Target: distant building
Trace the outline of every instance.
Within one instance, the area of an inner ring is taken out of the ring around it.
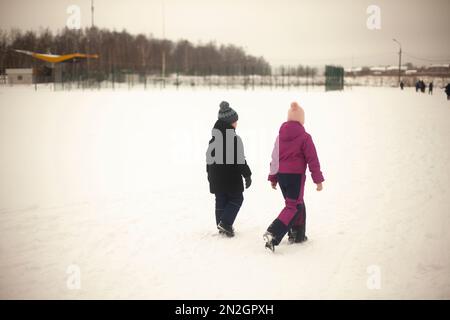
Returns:
[[[415,75],[417,74],[417,70],[413,69],[409,69],[411,70],[406,70],[405,73],[405,75]]]
[[[368,69],[372,72],[371,73],[375,74],[379,74],[384,73],[387,69],[387,67],[381,66],[374,66],[376,67],[371,67]]]
[[[428,75],[434,75],[438,76],[443,75],[449,75],[450,73],[450,64],[433,64],[426,67],[425,66],[424,73],[426,73]]]
[[[346,74],[357,74],[361,72],[362,70],[362,68],[360,67],[355,67],[353,68],[347,68],[344,70]]]
[[[345,74],[347,83],[359,85],[372,85],[379,86],[386,85],[398,87],[398,79],[399,69],[398,65],[391,65],[389,66],[367,66],[360,68],[351,68],[345,69]],[[431,64],[427,66],[415,67],[411,64],[401,65],[400,72],[401,80],[405,86],[414,86],[418,80],[422,80],[427,83],[433,82],[436,87],[441,87],[446,85],[450,80],[450,64]]]
[[[15,84],[32,84],[33,82],[33,69],[31,68],[16,68],[14,69],[6,69],[6,75],[8,80],[8,84],[12,85]]]
[[[38,65],[34,67],[34,72],[30,69],[10,69],[12,77],[9,81],[10,84],[29,84],[33,83],[33,77],[36,83],[54,82],[60,84],[62,84],[67,81],[73,80],[77,80],[82,76],[76,63],[90,59],[98,59],[98,54],[89,54],[75,53],[60,55],[39,53],[23,50],[14,49],[15,52],[29,56],[37,60],[41,63],[45,63],[45,65]]]
[[[397,65],[392,65],[394,66],[390,66],[386,67],[385,74],[390,75],[397,75],[399,71],[399,66]],[[401,66],[400,71],[401,73],[406,71],[407,70],[407,66]]]

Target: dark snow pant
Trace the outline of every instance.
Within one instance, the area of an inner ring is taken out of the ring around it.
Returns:
[[[278,245],[287,232],[291,229],[295,232],[297,239],[303,239],[305,235],[306,215],[305,205],[303,199],[305,180],[305,174],[294,174],[278,173],[277,175],[278,183],[282,192],[285,202],[285,206],[277,217],[268,228],[267,231],[271,233],[274,237],[273,244]]]
[[[216,205],[215,204],[216,225],[218,225],[220,221],[230,226],[232,226],[243,202],[243,194],[240,192],[236,193],[215,193]]]

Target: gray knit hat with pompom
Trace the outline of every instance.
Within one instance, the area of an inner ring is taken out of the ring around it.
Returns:
[[[223,100],[220,104],[220,108],[218,114],[218,119],[230,124],[234,123],[238,120],[238,116],[237,112],[230,107],[228,102],[224,101]]]

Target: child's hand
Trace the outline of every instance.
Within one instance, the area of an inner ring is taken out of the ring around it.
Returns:
[[[319,191],[321,191],[323,188],[322,183],[318,183],[317,185],[316,183],[317,187],[316,190]]]
[[[252,182],[252,180],[250,176],[246,177],[244,177],[245,181],[245,187],[247,190],[250,186]]]
[[[275,191],[277,188],[277,182],[275,181],[271,181],[271,186]]]

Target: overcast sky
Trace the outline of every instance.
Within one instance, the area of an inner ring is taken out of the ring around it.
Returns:
[[[187,39],[195,43],[214,40],[219,44],[234,44],[244,47],[249,54],[265,57],[271,64],[312,64],[337,63],[346,67],[363,65],[398,64],[398,45],[391,40],[395,37],[401,42],[405,53],[404,60],[419,64],[450,62],[450,0],[244,0],[95,0],[95,26],[119,30],[124,28],[132,33],[152,34],[156,37],[162,37],[162,15],[164,3],[166,37],[172,40]],[[0,28],[9,29],[13,27],[36,30],[40,27],[48,27],[55,31],[64,27],[69,16],[66,11],[68,6],[74,4],[81,8],[82,27],[89,26],[91,21],[90,0],[0,0]],[[365,24],[369,16],[366,12],[368,5],[378,5],[381,10],[381,30],[369,30]]]

